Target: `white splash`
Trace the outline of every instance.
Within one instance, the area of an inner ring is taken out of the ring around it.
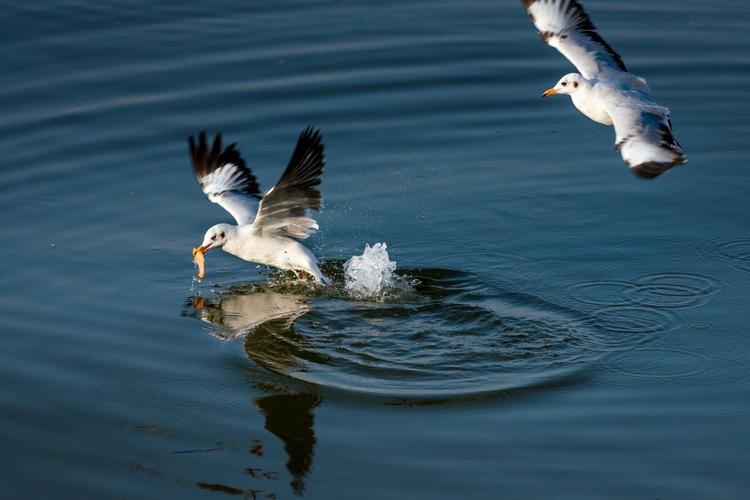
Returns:
[[[405,282],[395,274],[397,263],[389,259],[387,244],[384,242],[375,244],[371,247],[367,244],[361,256],[353,256],[344,264],[345,278],[345,291],[351,296],[358,299],[381,298],[387,290],[398,286]]]

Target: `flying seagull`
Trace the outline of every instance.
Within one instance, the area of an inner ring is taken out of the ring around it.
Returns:
[[[686,162],[681,147],[673,135],[669,109],[659,105],[652,99],[648,85],[644,79],[628,71],[622,59],[598,33],[582,5],[577,0],[523,0],[523,4],[543,40],[564,55],[581,72],[564,75],[555,86],[545,91],[542,96],[546,97],[555,94],[569,94],[576,108],[592,120],[607,125],[614,125],[616,136],[614,149],[619,150],[626,164],[637,177],[652,179],[669,169]]]
[[[308,210],[319,210],[321,206],[321,195],[317,188],[324,165],[324,148],[319,131],[309,126],[301,132],[287,167],[278,182],[261,196],[258,182],[233,143],[223,149],[221,135],[217,133],[210,148],[203,130],[199,135],[197,143],[192,135],[187,139],[195,177],[210,202],[219,204],[235,218],[237,225],[222,223],[213,226],[206,231],[202,244],[193,251],[202,254],[217,247],[244,260],[293,271],[298,277],[306,278],[311,275],[317,283],[325,283],[324,278],[311,251],[300,243],[318,229],[316,221],[309,217]]]

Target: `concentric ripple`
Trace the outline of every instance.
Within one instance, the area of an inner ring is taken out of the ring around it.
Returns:
[[[618,386],[631,386],[647,379],[649,386],[660,385],[670,388],[666,391],[647,392],[637,398],[642,404],[687,413],[722,415],[740,414],[749,412],[747,405],[743,404],[746,399],[748,382],[750,375],[747,364],[741,357],[736,355],[736,345],[732,351],[720,344],[713,344],[708,348],[700,349],[655,347],[638,348],[608,357],[601,363],[605,369],[616,376],[605,378],[607,384]],[[700,398],[711,397],[713,403],[708,406],[699,404]]]
[[[679,308],[695,306],[701,303],[708,297],[718,292],[722,285],[719,280],[703,275],[692,273],[659,273],[642,276],[635,281],[635,287],[630,290],[633,301],[640,304],[656,307],[669,308]]]
[[[710,378],[712,369],[715,365],[707,355],[698,351],[673,348],[639,348],[606,358],[606,365],[610,370],[627,377],[637,377],[657,380],[684,381],[691,377],[696,378]]]
[[[231,303],[235,325],[246,325],[237,335],[245,334],[245,352],[256,364],[271,372],[323,387],[368,395],[426,400],[489,397],[510,389],[555,383],[588,366],[599,356],[602,333],[595,319],[578,311],[551,303],[532,295],[511,292],[480,283],[475,275],[449,270],[419,270],[406,273],[415,285],[413,292],[385,302],[353,301],[342,295],[310,296],[302,314],[299,299],[284,301],[276,299],[273,317],[260,323],[254,319],[265,315],[252,307],[268,301],[238,299],[237,294],[279,294],[278,289],[243,288],[231,289],[216,298],[199,302],[201,307],[194,316],[205,320],[227,316],[210,313],[226,310],[226,301]],[[279,310],[285,302],[290,304],[288,316]],[[225,320],[215,325],[223,330],[229,327]]]
[[[680,316],[669,310],[639,305],[624,305],[622,306],[607,306],[594,311],[590,314],[596,318],[597,324],[606,334],[596,338],[601,342],[591,348],[598,348],[606,352],[626,350],[662,340],[677,329],[682,322]]]
[[[718,254],[729,262],[735,268],[743,271],[750,272],[750,239],[737,239],[733,240],[722,241],[718,245]]]

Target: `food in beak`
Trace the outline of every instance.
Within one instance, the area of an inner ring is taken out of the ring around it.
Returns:
[[[205,262],[204,249],[201,247],[196,247],[192,249],[193,262],[197,265],[199,270],[198,275],[198,279],[203,279],[205,275]]]
[[[551,88],[546,90],[542,93],[542,97],[548,97],[548,96],[556,94],[558,92],[553,88]]]

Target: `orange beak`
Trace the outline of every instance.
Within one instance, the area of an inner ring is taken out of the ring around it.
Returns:
[[[554,88],[550,88],[546,90],[540,95],[543,97],[548,97],[548,96],[556,94],[557,92]]]
[[[192,255],[194,256],[199,252],[202,254],[204,254],[210,249],[208,244],[205,246],[192,248]]]

